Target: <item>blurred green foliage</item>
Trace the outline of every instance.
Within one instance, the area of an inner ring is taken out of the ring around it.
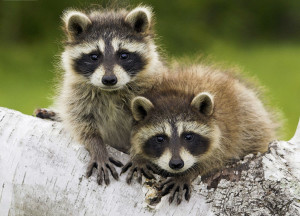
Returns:
[[[85,8],[93,4],[100,4],[104,6],[114,4],[125,6],[130,4],[134,6],[140,3],[150,5],[154,8],[156,20],[156,29],[159,36],[158,41],[169,57],[178,57],[187,56],[193,59],[199,55],[210,56],[218,62],[222,62],[226,65],[238,65],[250,76],[255,76],[269,90],[267,95],[270,99],[272,105],[282,110],[286,118],[286,138],[290,138],[293,134],[299,118],[300,110],[300,102],[298,98],[300,91],[300,0],[263,0],[259,1],[237,0],[228,1],[224,0],[178,0],[168,1],[148,0],[143,2],[135,0],[119,1],[77,1],[66,0],[62,1],[53,0],[19,1],[0,1],[0,106],[8,107],[29,114],[37,107],[48,107],[52,101],[50,97],[54,92],[55,65],[58,61],[58,56],[62,50],[60,42],[63,36],[60,28],[61,24],[60,16],[65,8]]]

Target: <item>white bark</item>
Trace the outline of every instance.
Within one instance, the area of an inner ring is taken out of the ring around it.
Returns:
[[[148,204],[150,199],[156,195],[156,190],[149,186],[142,186],[134,182],[130,187],[125,182],[125,176],[121,176],[119,181],[112,180],[109,186],[97,186],[95,174],[88,180],[84,175],[89,156],[84,147],[75,142],[63,129],[61,123],[36,118],[0,107],[0,216],[13,215],[98,215],[199,215],[285,215],[300,215],[300,125],[294,138],[287,142],[273,142],[270,146],[270,150],[267,154],[257,156],[249,155],[242,161],[227,167],[219,178],[219,183],[212,189],[207,189],[207,184],[200,181],[200,177],[194,181],[192,196],[189,202],[184,201],[178,207],[174,204],[169,205],[167,197],[163,197],[158,205],[152,206]],[[125,163],[129,156],[111,149],[109,150]]]

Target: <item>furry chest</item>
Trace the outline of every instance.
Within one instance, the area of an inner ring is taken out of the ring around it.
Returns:
[[[125,103],[120,103],[120,101],[111,100],[107,100],[107,103],[99,105],[98,115],[99,119],[97,123],[99,130],[104,142],[109,145],[121,151],[126,152],[130,149],[130,135],[132,124],[132,118],[128,108]]]

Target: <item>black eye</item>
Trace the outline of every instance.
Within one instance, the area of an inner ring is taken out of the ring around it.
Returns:
[[[119,56],[121,60],[125,60],[129,58],[129,54],[127,53],[120,53],[120,56]]]
[[[189,134],[185,134],[184,137],[184,139],[188,141],[192,141],[194,137],[194,135],[190,133]]]
[[[97,54],[91,54],[90,56],[91,60],[96,61],[99,59],[99,55]]]
[[[163,143],[165,140],[166,139],[162,136],[156,136],[156,141],[159,143]]]

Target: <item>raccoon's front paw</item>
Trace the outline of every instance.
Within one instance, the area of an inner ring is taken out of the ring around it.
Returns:
[[[48,109],[43,108],[39,108],[39,109],[34,110],[34,115],[39,118],[44,119],[49,119],[55,121],[60,121],[60,119],[57,114],[53,111]]]
[[[121,167],[124,165],[119,161],[117,160],[112,157],[109,157],[106,159],[101,158],[97,157],[92,157],[92,159],[90,161],[88,166],[86,175],[88,179],[92,175],[93,171],[93,168],[97,168],[97,183],[100,185],[102,185],[104,179],[105,184],[108,185],[109,185],[110,181],[109,176],[109,171],[114,178],[114,179],[118,180],[119,178],[118,174],[114,166]]]
[[[137,173],[137,180],[141,185],[142,181],[142,175],[149,179],[155,179],[153,173],[157,173],[157,172],[156,168],[153,165],[148,162],[144,160],[131,160],[123,167],[121,172],[120,175],[126,172],[129,170],[128,174],[126,178],[126,181],[129,185],[131,182],[135,172]]]
[[[191,182],[190,178],[181,176],[177,176],[179,177],[171,177],[166,180],[160,184],[159,188],[161,191],[161,196],[166,196],[164,195],[170,194],[169,199],[169,203],[172,203],[175,197],[177,197],[177,205],[179,205],[182,201],[182,199],[183,195],[188,202],[191,196]],[[184,191],[185,189],[185,193]]]

